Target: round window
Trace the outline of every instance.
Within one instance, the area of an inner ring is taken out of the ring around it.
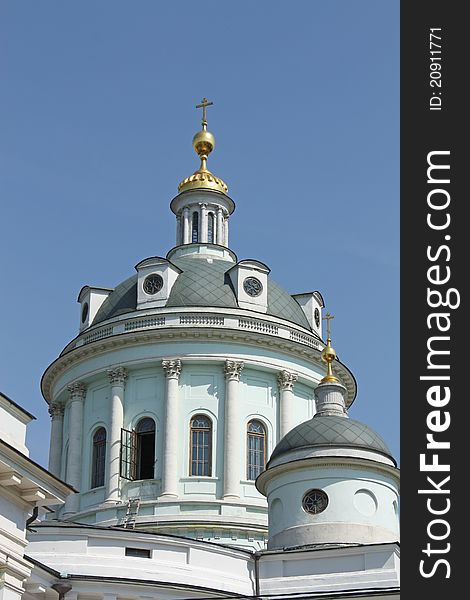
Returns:
[[[258,296],[262,293],[263,289],[262,283],[257,278],[253,277],[248,277],[244,279],[243,285],[244,291],[250,296],[254,297]]]
[[[320,325],[320,313],[318,308],[315,308],[314,315],[315,323],[317,327],[318,329]]]
[[[83,305],[82,309],[81,318],[82,323],[84,323],[86,320],[88,316],[89,310],[89,306],[87,302],[86,301]]]
[[[323,490],[314,489],[307,492],[304,496],[302,500],[302,507],[305,512],[312,514],[317,514],[323,511],[327,508],[328,504],[328,496]]]
[[[152,295],[156,294],[162,289],[163,285],[163,279],[160,275],[156,274],[151,274],[144,279],[143,285],[143,289],[147,294]]]

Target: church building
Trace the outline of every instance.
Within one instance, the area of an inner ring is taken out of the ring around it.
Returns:
[[[212,103],[202,99],[202,126],[192,140],[201,165],[193,174],[182,180],[169,206],[176,219],[175,246],[164,255],[143,258],[114,289],[84,285],[78,296],[78,332],[42,376],[41,388],[51,416],[49,477],[56,487],[55,503],[44,518],[30,522],[24,561],[30,566],[18,595],[4,594],[9,600],[183,600],[194,598],[284,597],[399,597],[398,467],[384,440],[369,427],[349,417],[348,410],[357,395],[353,373],[337,358],[331,342],[331,314],[325,313],[321,291],[290,294],[271,279],[269,266],[256,259],[239,257],[229,248],[229,222],[236,209],[225,182],[207,168],[208,157],[215,147],[215,137],[208,129],[206,110]]]

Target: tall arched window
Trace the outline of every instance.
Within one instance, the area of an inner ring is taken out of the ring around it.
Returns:
[[[153,419],[148,417],[144,417],[138,422],[135,430],[136,434],[136,479],[154,479],[155,450],[155,423]]]
[[[266,462],[266,429],[263,423],[257,420],[251,420],[247,426],[247,480],[255,480],[262,471],[264,471]]]
[[[212,212],[208,213],[208,242],[210,243],[214,243],[214,215]]]
[[[202,415],[196,415],[191,419],[190,426],[190,476],[211,476],[212,446],[212,423],[209,417]]]
[[[106,431],[102,426],[95,431],[93,436],[92,447],[92,465],[91,488],[99,487],[104,485],[105,469],[106,443]]]
[[[199,240],[199,215],[197,211],[194,211],[192,217],[192,243],[197,243]]]

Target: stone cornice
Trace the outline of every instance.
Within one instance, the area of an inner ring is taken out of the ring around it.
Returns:
[[[307,361],[324,371],[324,364],[321,358],[321,351],[323,344],[319,349],[304,345],[293,340],[276,337],[256,331],[244,331],[206,326],[201,327],[173,328],[151,328],[143,330],[136,330],[99,339],[91,343],[80,346],[58,357],[46,370],[41,381],[41,388],[43,395],[47,402],[52,401],[52,387],[57,378],[73,366],[77,365],[95,356],[100,356],[108,352],[118,349],[158,342],[177,341],[208,341],[215,342],[226,341],[253,347],[262,347],[268,350],[277,350],[293,357]],[[351,372],[340,361],[336,360],[333,365],[333,372],[342,382],[348,390],[348,406],[353,402],[356,392],[356,382]]]
[[[269,467],[260,474],[255,484],[258,491],[266,497],[266,486],[269,481],[285,473],[306,469],[310,470],[314,469],[325,468],[331,469],[336,468],[346,468],[350,470],[365,470],[376,473],[378,472],[385,473],[393,478],[399,484],[399,469],[391,465],[376,461],[364,458],[326,456],[328,457],[320,457],[299,459]]]
[[[290,339],[299,343],[322,350],[326,344],[315,333],[297,324],[272,315],[264,314],[242,309],[206,307],[202,309],[197,307],[179,307],[171,308],[164,307],[156,309],[149,309],[118,316],[88,328],[80,334],[65,347],[61,355],[71,351],[80,346],[107,337],[140,329],[193,326],[206,324],[207,319],[216,320],[211,324],[228,329],[236,329],[257,331],[286,339]]]

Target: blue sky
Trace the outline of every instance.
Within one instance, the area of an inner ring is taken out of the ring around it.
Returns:
[[[134,272],[134,265],[146,256],[163,255],[174,245],[174,217],[168,208],[180,180],[194,171],[198,164],[190,142],[201,120],[194,106],[204,95],[215,103],[208,111],[209,129],[216,134],[217,146],[208,167],[226,181],[237,208],[230,222],[230,245],[240,258],[256,258],[271,266],[271,277],[292,293],[321,290],[329,311],[336,315],[332,325],[333,343],[341,360],[355,373],[359,394],[350,415],[374,427],[386,440],[397,457],[399,447],[399,0],[365,0],[224,2],[88,0],[78,2],[5,0],[0,5],[0,64],[2,83],[0,98],[1,263],[2,292],[0,296],[0,390],[37,416],[27,436],[32,458],[47,464],[49,419],[38,385],[43,371],[79,330],[78,291],[86,284],[112,288]]]

